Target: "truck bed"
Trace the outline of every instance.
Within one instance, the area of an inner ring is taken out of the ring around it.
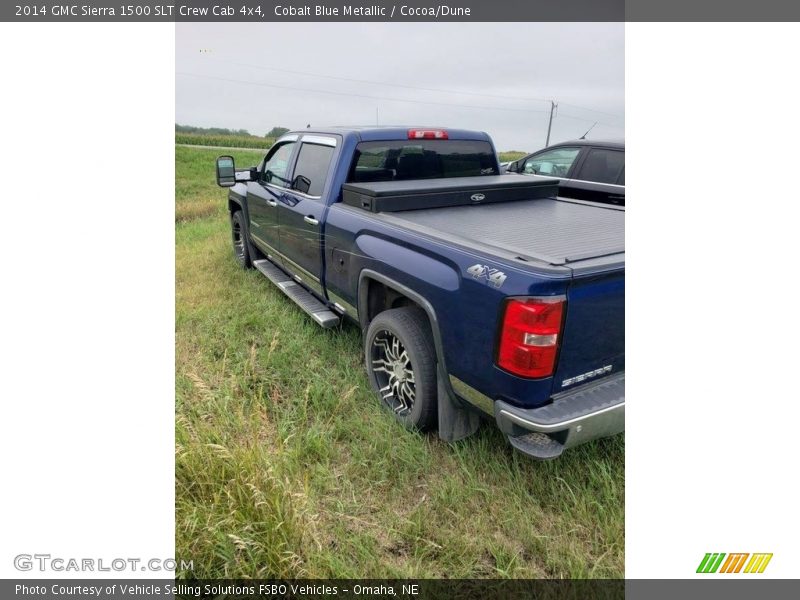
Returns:
[[[474,248],[508,259],[576,269],[582,267],[593,269],[600,267],[606,269],[624,265],[624,208],[581,201],[558,198],[547,198],[515,201],[484,205],[421,209],[392,213],[378,213],[373,216],[389,223],[469,248]]]

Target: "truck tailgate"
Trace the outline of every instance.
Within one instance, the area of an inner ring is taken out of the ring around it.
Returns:
[[[624,253],[624,208],[556,198],[518,201],[496,204],[415,210],[381,215],[384,219],[470,247],[480,248],[503,257],[544,262],[551,265],[568,266],[572,263],[605,257],[621,257]]]
[[[625,324],[624,293],[624,271],[619,270],[610,273],[574,278],[567,291],[567,311],[553,387],[553,394],[558,394],[578,386],[624,370],[624,328]]]

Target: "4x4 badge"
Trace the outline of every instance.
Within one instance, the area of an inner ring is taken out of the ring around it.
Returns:
[[[485,265],[477,264],[468,268],[467,271],[475,280],[480,280],[485,279],[489,285],[496,288],[500,288],[507,278],[506,274],[498,270]]]

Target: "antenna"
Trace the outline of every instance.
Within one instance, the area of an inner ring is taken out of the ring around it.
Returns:
[[[586,139],[586,135],[598,124],[598,122],[594,122],[594,124],[578,139],[584,140]]]

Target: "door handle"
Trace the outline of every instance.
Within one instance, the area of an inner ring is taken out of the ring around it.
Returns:
[[[271,207],[275,207],[277,206],[277,202],[274,200],[266,200],[267,205]]]
[[[319,224],[319,222],[317,219],[310,215],[306,215],[305,217],[304,215],[304,221],[307,223],[311,225],[315,225],[315,226]]]

